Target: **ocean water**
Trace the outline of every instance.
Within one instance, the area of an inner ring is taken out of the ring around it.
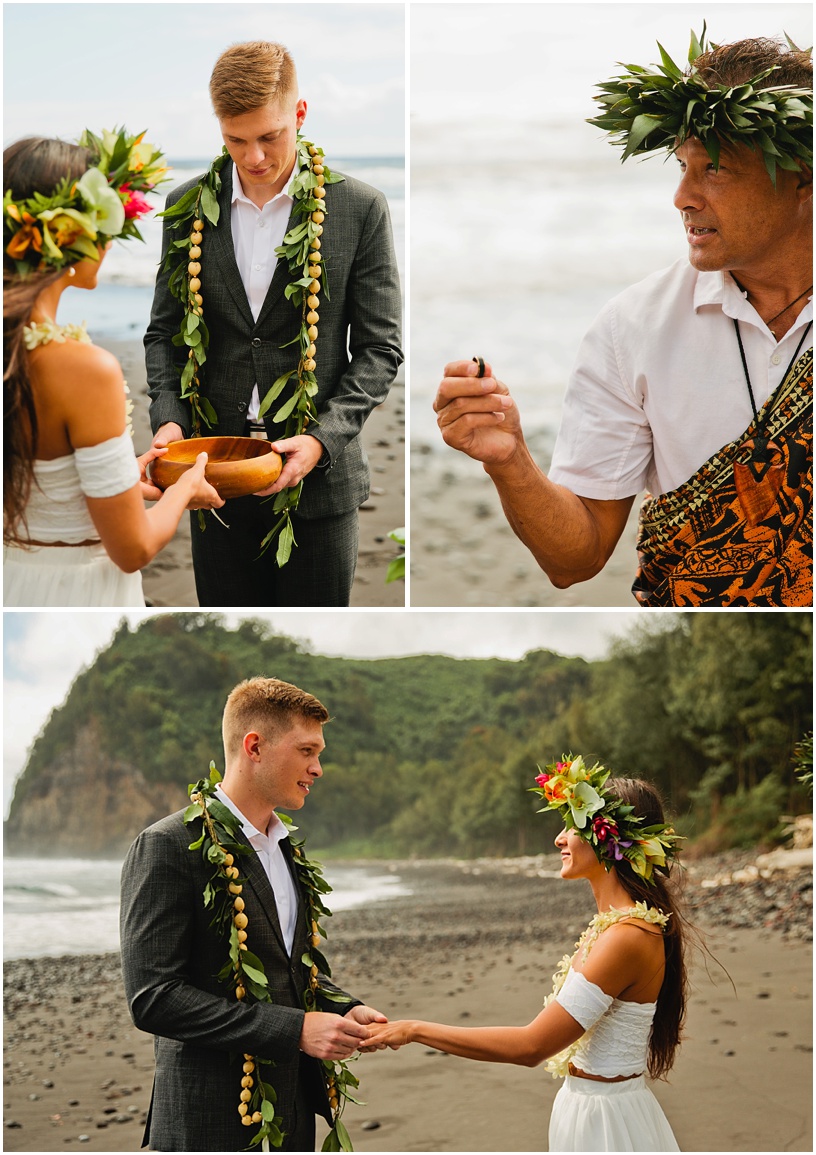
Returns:
[[[159,195],[154,196],[155,212],[138,223],[145,244],[135,241],[115,242],[105,259],[96,289],[92,292],[76,291],[65,293],[60,303],[60,322],[87,322],[90,335],[96,339],[141,339],[148,324],[156,275],[161,253],[162,222],[154,215],[163,208],[164,197],[179,185],[204,172],[210,162],[206,159],[178,163],[170,172],[171,181],[161,187]],[[331,158],[331,167],[374,186],[386,195],[391,213],[400,274],[404,276],[405,232],[405,175],[403,157],[341,158]]]
[[[496,375],[508,384],[519,405],[526,429],[557,430],[564,389],[583,335],[606,302],[629,285],[685,256],[685,243],[677,210],[672,205],[678,163],[657,157],[621,165],[617,154],[589,127],[573,120],[522,119],[469,126],[423,124],[415,126],[412,141],[411,228],[411,446],[420,444],[445,453],[446,466],[473,465],[443,446],[431,405],[446,362],[481,355],[492,364]],[[484,138],[500,142],[497,152],[486,152]],[[523,156],[523,179],[514,159]]]
[[[122,864],[120,860],[64,859],[42,859],[6,857],[4,861],[3,926],[3,959],[114,952],[119,950],[119,883]],[[383,871],[380,867],[325,866],[325,873],[333,888],[328,904],[334,913],[412,893],[397,874]]]

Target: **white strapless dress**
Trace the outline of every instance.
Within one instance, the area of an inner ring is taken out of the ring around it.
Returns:
[[[31,493],[26,511],[26,532],[30,540],[45,544],[27,547],[4,545],[4,607],[69,607],[145,606],[140,573],[126,574],[111,561],[99,539],[84,498],[112,497],[129,490],[140,479],[131,436],[127,430],[120,436],[49,461],[35,461]],[[90,545],[70,544],[91,541]]]
[[[555,1000],[586,1030],[574,1055],[574,1066],[586,1073],[609,1078],[624,1076],[625,1082],[605,1082],[567,1075],[555,1099],[549,1130],[549,1152],[671,1152],[679,1149],[670,1125],[645,1079],[650,1034],[657,1004],[625,1002],[608,995],[581,973],[571,969]]]

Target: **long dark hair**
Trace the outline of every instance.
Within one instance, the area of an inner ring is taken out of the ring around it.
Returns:
[[[664,932],[665,958],[665,971],[649,1039],[648,1071],[652,1078],[664,1077],[672,1067],[676,1051],[681,1041],[686,1012],[688,982],[685,958],[689,925],[682,911],[677,875],[680,868],[671,865],[664,873],[656,869],[649,883],[636,874],[627,860],[615,862],[616,876],[635,902],[644,902],[671,916]],[[655,787],[642,779],[610,778],[605,785],[605,792],[633,807],[633,814],[642,818],[644,827],[665,822],[663,801]]]
[[[23,332],[39,294],[62,276],[64,272],[45,266],[20,276],[14,262],[4,251],[3,264],[4,360],[4,432],[3,436],[4,456],[3,468],[4,542],[19,542],[25,525],[25,510],[31,488],[38,433],[36,411]],[[10,145],[4,152],[4,186],[16,200],[26,200],[38,192],[48,196],[65,176],[78,179],[88,169],[91,157],[87,149],[55,139],[27,138]]]

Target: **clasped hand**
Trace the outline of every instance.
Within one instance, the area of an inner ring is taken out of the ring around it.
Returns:
[[[363,1005],[354,1006],[345,1016],[323,1012],[309,1012],[304,1017],[300,1040],[300,1049],[313,1057],[323,1060],[346,1060],[357,1050],[366,1051],[384,1049],[385,1043],[373,1046],[370,1040],[370,1024],[388,1024],[387,1017],[373,1008]]]

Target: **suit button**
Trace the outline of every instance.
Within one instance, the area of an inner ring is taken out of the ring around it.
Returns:
[[[243,413],[247,408],[247,403],[243,402],[239,402],[237,406],[238,412]]]
[[[261,346],[262,342],[261,339],[256,337],[257,338],[253,338],[251,343],[253,347],[257,348]]]

